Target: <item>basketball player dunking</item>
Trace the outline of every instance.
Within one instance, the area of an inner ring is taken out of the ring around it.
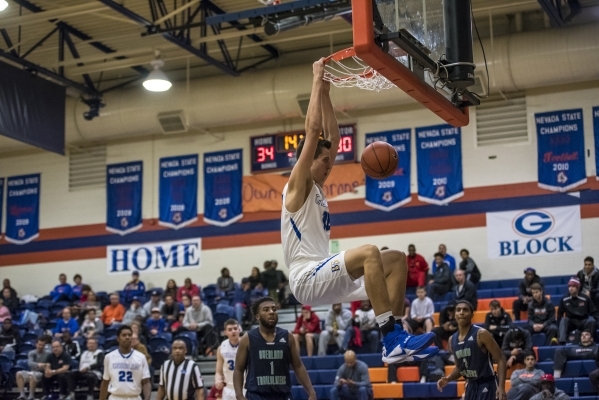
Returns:
[[[322,59],[313,64],[313,86],[305,124],[306,135],[297,148],[297,162],[291,172],[289,181],[283,191],[283,204],[281,218],[281,236],[286,264],[290,270],[289,277],[290,289],[300,303],[314,305],[322,305],[370,299],[376,315],[377,322],[383,334],[383,362],[394,363],[427,358],[437,353],[439,348],[430,347],[436,337],[432,332],[413,337],[404,331],[400,321],[404,313],[404,300],[407,276],[407,265],[405,253],[393,250],[379,251],[375,245],[366,245],[336,254],[329,255],[330,218],[328,206],[323,186],[332,169],[337,153],[340,137],[339,130],[329,95],[330,84],[323,81],[324,65]]]
[[[217,358],[215,380],[215,385],[219,390],[222,389],[222,400],[235,400],[235,392],[233,382],[233,378],[236,356],[239,345],[240,337],[240,326],[236,319],[228,319],[224,325],[224,332],[227,339],[223,341],[217,350]]]
[[[449,351],[454,355],[456,366],[448,377],[443,377],[436,383],[440,392],[450,382],[458,379],[461,375],[466,379],[465,400],[507,400],[505,389],[506,362],[501,350],[489,332],[484,329],[472,324],[473,308],[469,302],[461,300],[456,304],[455,315],[459,330],[449,339]],[[496,377],[494,372],[491,357],[498,363],[498,372]]]
[[[289,371],[289,367],[292,366],[296,375],[297,379],[308,393],[308,400],[316,400],[316,395],[298,352],[293,335],[289,331],[276,327],[278,320],[277,307],[274,300],[269,297],[263,297],[252,303],[252,312],[259,323],[259,327],[251,330],[241,338],[236,356],[234,373],[233,377],[236,400],[291,400],[291,383]],[[244,373],[246,381],[245,385],[246,393],[244,397],[243,392]]]

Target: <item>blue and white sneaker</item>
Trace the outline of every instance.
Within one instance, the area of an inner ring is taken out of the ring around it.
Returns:
[[[386,335],[383,339],[384,348],[383,353],[383,361],[392,360],[396,363],[408,357],[421,352],[427,348],[435,341],[436,335],[431,332],[416,336],[408,334],[401,325],[395,323],[394,330]],[[424,358],[432,357],[432,355],[429,356]]]
[[[427,359],[432,357],[438,354],[440,350],[437,346],[432,346],[424,349],[418,353],[414,353],[408,356],[386,357],[384,350],[382,359],[384,363],[390,364],[394,364],[408,362],[419,361]]]

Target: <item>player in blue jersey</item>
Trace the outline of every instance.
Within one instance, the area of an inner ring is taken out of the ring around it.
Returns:
[[[413,336],[404,331],[401,322],[404,312],[404,301],[407,276],[407,263],[405,253],[393,250],[380,251],[375,245],[366,245],[329,255],[330,217],[328,205],[323,186],[333,167],[340,139],[339,129],[329,95],[330,83],[323,81],[324,64],[322,59],[313,64],[313,86],[305,124],[306,135],[297,148],[297,162],[291,172],[289,181],[283,191],[283,204],[281,218],[281,236],[286,264],[290,270],[289,277],[290,288],[297,300],[304,304],[317,305],[340,303],[369,299],[375,312],[377,322],[383,334],[383,362],[394,363],[427,358],[437,353],[439,348],[429,346],[435,341],[435,333]]]
[[[442,378],[436,383],[440,392],[449,382],[457,380],[461,375],[466,379],[465,400],[506,400],[507,396],[505,391],[506,361],[499,347],[491,334],[487,330],[472,324],[473,307],[468,301],[460,300],[456,306],[455,316],[458,326],[458,331],[449,339],[449,350],[454,356],[456,365],[450,375]],[[497,362],[498,366],[497,376],[495,375],[491,358]]]
[[[307,372],[300,358],[293,335],[289,331],[276,327],[278,320],[277,307],[273,298],[263,297],[252,303],[252,312],[259,323],[259,327],[251,330],[240,339],[235,361],[233,378],[236,400],[291,400],[291,381],[288,367],[293,367],[297,379],[308,393],[308,400],[316,400],[316,395]],[[246,394],[243,394],[244,374]]]

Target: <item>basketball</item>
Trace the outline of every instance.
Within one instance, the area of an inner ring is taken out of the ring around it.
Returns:
[[[380,141],[376,141],[367,146],[364,150],[361,157],[361,164],[362,168],[367,175],[375,179],[384,179],[394,174],[397,168],[399,159],[397,152],[394,147],[387,143]]]

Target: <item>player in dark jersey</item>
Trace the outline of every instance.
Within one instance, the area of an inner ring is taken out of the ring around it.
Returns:
[[[289,331],[276,327],[278,320],[277,307],[275,301],[269,297],[263,297],[252,303],[252,312],[259,323],[259,327],[251,330],[241,338],[236,356],[233,380],[237,400],[291,400],[291,383],[289,371],[290,365],[294,369],[297,379],[308,393],[308,400],[316,400],[316,395],[306,370],[299,355],[293,335]],[[243,391],[244,374],[247,374],[245,378],[245,385],[246,393],[244,398]]]
[[[436,384],[440,392],[450,382],[456,380],[462,375],[467,381],[465,393],[465,400],[507,400],[505,389],[506,361],[501,351],[490,332],[478,326],[472,324],[473,307],[469,302],[462,300],[457,302],[455,316],[458,326],[458,331],[449,340],[449,351],[454,355],[456,366],[449,376],[441,378]],[[497,377],[494,372],[491,357],[498,363]]]

